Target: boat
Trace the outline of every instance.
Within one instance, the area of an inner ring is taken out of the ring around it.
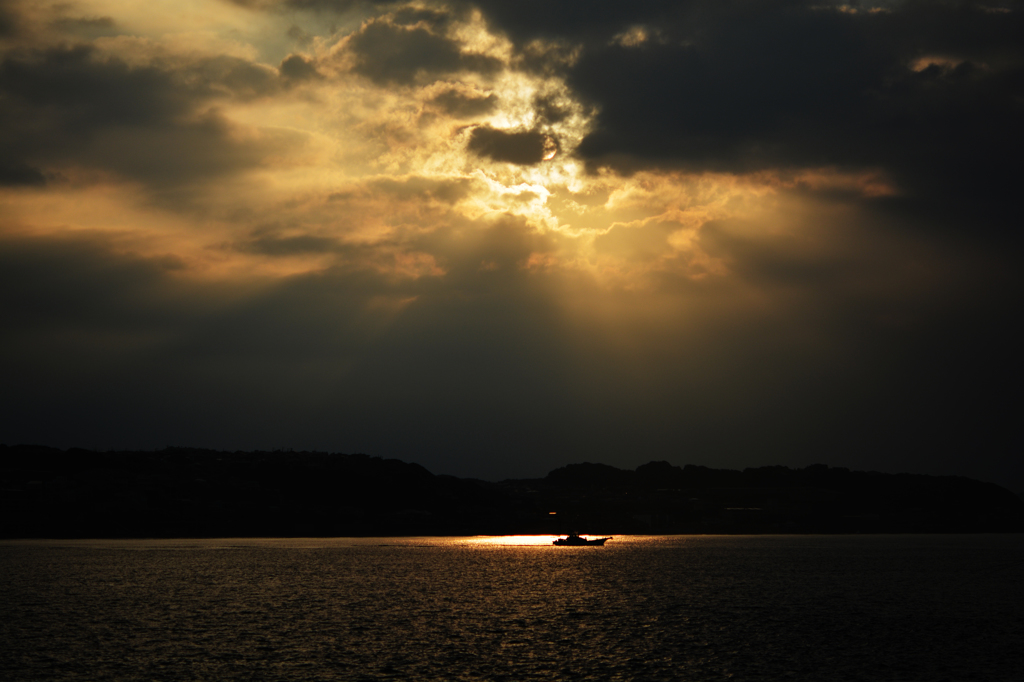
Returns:
[[[577,534],[569,534],[567,537],[554,540],[552,544],[559,546],[603,546],[607,540],[613,539],[610,537],[589,539],[585,538]]]

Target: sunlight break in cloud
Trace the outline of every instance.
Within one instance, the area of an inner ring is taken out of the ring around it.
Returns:
[[[59,230],[113,232],[136,253],[180,258],[190,276],[289,275],[336,266],[378,268],[398,276],[439,275],[444,254],[423,252],[421,236],[451,222],[470,221],[483,229],[506,216],[522,218],[523,230],[570,235],[544,262],[632,279],[673,262],[707,261],[694,237],[703,222],[757,209],[757,199],[773,186],[753,180],[647,173],[634,177],[588,174],[573,152],[591,128],[594,111],[579,103],[562,78],[526,68],[508,40],[489,31],[479,12],[450,13],[440,6],[406,6],[350,24],[353,30],[306,39],[277,64],[260,61],[283,39],[271,33],[265,13],[214,1],[204,16],[199,6],[83,4],[25,14],[37,42],[29,49],[14,47],[6,58],[5,83],[35,112],[81,132],[48,150],[45,131],[27,155],[52,178],[61,178],[34,193],[19,192],[7,199],[8,210],[26,232],[51,233]],[[670,227],[657,245],[641,234],[643,225],[655,220]],[[595,242],[614,231],[623,256]],[[48,81],[67,90],[60,96],[32,91]],[[98,22],[89,18],[104,17],[102,34],[86,38],[82,31]],[[106,84],[122,93],[116,101],[91,100],[104,95]],[[104,204],[108,220],[92,209]]]

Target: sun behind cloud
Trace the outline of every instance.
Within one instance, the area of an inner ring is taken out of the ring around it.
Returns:
[[[85,84],[123,73],[136,88],[133,99],[160,93],[137,113],[129,102],[87,105],[120,107],[75,144],[37,152],[32,161],[60,180],[37,193],[9,196],[7,206],[27,234],[90,230],[117,234],[110,244],[130,244],[134,252],[179,258],[186,277],[286,276],[331,267],[370,267],[408,278],[443,273],[445,254],[424,249],[422,236],[455,223],[476,224],[480,230],[508,217],[522,219],[523,230],[564,235],[555,251],[530,256],[517,265],[529,271],[540,261],[551,267],[581,269],[598,278],[610,272],[629,285],[649,271],[709,260],[694,237],[704,221],[733,215],[739,202],[748,212],[773,186],[750,179],[651,172],[632,177],[588,172],[573,152],[592,127],[595,111],[584,106],[560,77],[532,68],[507,39],[490,32],[478,11],[454,13],[441,6],[403,5],[325,36],[306,33],[277,65],[259,59],[280,50],[281,36],[269,36],[264,13],[217,2],[207,22],[177,5],[153,5],[140,14],[132,4],[84,3],[25,15],[46,38],[31,51],[15,50],[8,59],[7,80],[17,90],[18,79],[83,77]],[[140,216],[135,221],[75,218],[83,206],[102,204],[115,214]],[[106,17],[104,34],[90,37],[82,29],[94,16]],[[652,243],[643,230],[653,220],[666,236]],[[60,102],[37,102],[28,101],[57,116]],[[700,276],[722,271],[722,264],[700,270]]]

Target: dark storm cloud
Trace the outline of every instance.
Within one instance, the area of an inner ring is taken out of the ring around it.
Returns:
[[[485,2],[480,3],[492,25],[523,45],[537,38],[581,43],[581,58],[565,70],[570,87],[599,112],[595,127],[575,152],[594,166],[610,166],[626,171],[652,167],[741,172],[780,167],[882,168],[889,172],[919,212],[934,200],[963,218],[976,211],[991,226],[1008,228],[1013,222],[1010,201],[1020,180],[1019,162],[1024,146],[1024,14],[1017,3],[1006,13],[980,3],[911,2],[886,4],[881,12],[866,7],[789,0],[772,2],[602,3],[583,11],[574,3],[560,3],[541,13],[519,3]],[[616,40],[633,26],[646,30],[647,40]],[[918,60],[928,57],[940,58],[932,67]]]
[[[159,66],[132,66],[116,58],[100,56],[91,46],[75,46],[20,52],[6,56],[0,64],[0,147],[11,169],[38,168],[70,162],[113,170],[132,178],[164,186],[184,183],[254,165],[276,144],[301,144],[301,140],[264,140],[241,143],[232,137],[232,126],[215,112],[203,109],[219,99],[249,100],[275,93],[280,85],[275,70],[232,57],[213,57],[182,64],[171,63]],[[27,178],[23,169],[20,175],[11,170],[7,176]]]
[[[679,20],[671,42],[637,46],[609,45],[589,49],[569,77],[579,92],[601,106],[599,129],[583,143],[582,155],[594,159],[621,154],[655,162],[686,164],[699,169],[744,170],[781,165],[893,163],[908,151],[923,152],[929,143],[944,145],[982,132],[964,124],[982,122],[1019,93],[1010,85],[1021,77],[1014,67],[989,74],[917,74],[910,70],[910,61],[931,51],[964,55],[979,48],[968,40],[955,46],[917,25],[945,24],[947,29],[960,28],[963,21],[992,24],[993,51],[1007,48],[1020,52],[1001,24],[1006,18],[977,11],[974,16],[939,6],[928,9],[943,16],[938,19],[909,10],[863,15],[792,6],[783,11],[768,4],[737,8],[722,2],[702,16],[699,24]],[[1005,115],[992,122],[1003,129]]]
[[[354,71],[380,84],[412,84],[421,76],[433,77],[465,70],[481,73],[493,73],[502,66],[497,59],[483,55],[463,52],[459,43],[440,35],[435,34],[421,26],[410,28],[379,20],[367,24],[351,36],[349,45],[357,60]]]
[[[468,146],[470,150],[481,156],[487,157],[493,160],[521,165],[532,165],[541,162],[547,154],[557,149],[557,144],[553,137],[537,131],[523,131],[509,132],[481,125],[473,130]]]
[[[60,162],[88,155],[87,146],[102,131],[124,127],[166,127],[189,110],[188,102],[169,74],[154,68],[133,69],[118,60],[96,61],[92,48],[81,46],[7,56],[0,65],[0,96],[4,105],[0,111],[0,149],[7,158],[20,160],[19,166],[34,166]]]
[[[170,74],[154,67],[132,68],[117,59],[95,59],[95,51],[86,45],[68,48],[61,47],[38,52],[8,56],[0,65],[0,90],[11,105],[34,108],[36,112],[62,117],[60,130],[76,135],[87,134],[97,127],[112,125],[144,125],[167,122],[187,111],[189,102]]]

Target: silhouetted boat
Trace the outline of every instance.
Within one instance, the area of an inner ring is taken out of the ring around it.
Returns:
[[[570,534],[565,538],[559,538],[553,541],[553,545],[564,546],[603,546],[606,541],[612,539],[611,537],[598,538],[592,539],[583,538],[577,534]]]

